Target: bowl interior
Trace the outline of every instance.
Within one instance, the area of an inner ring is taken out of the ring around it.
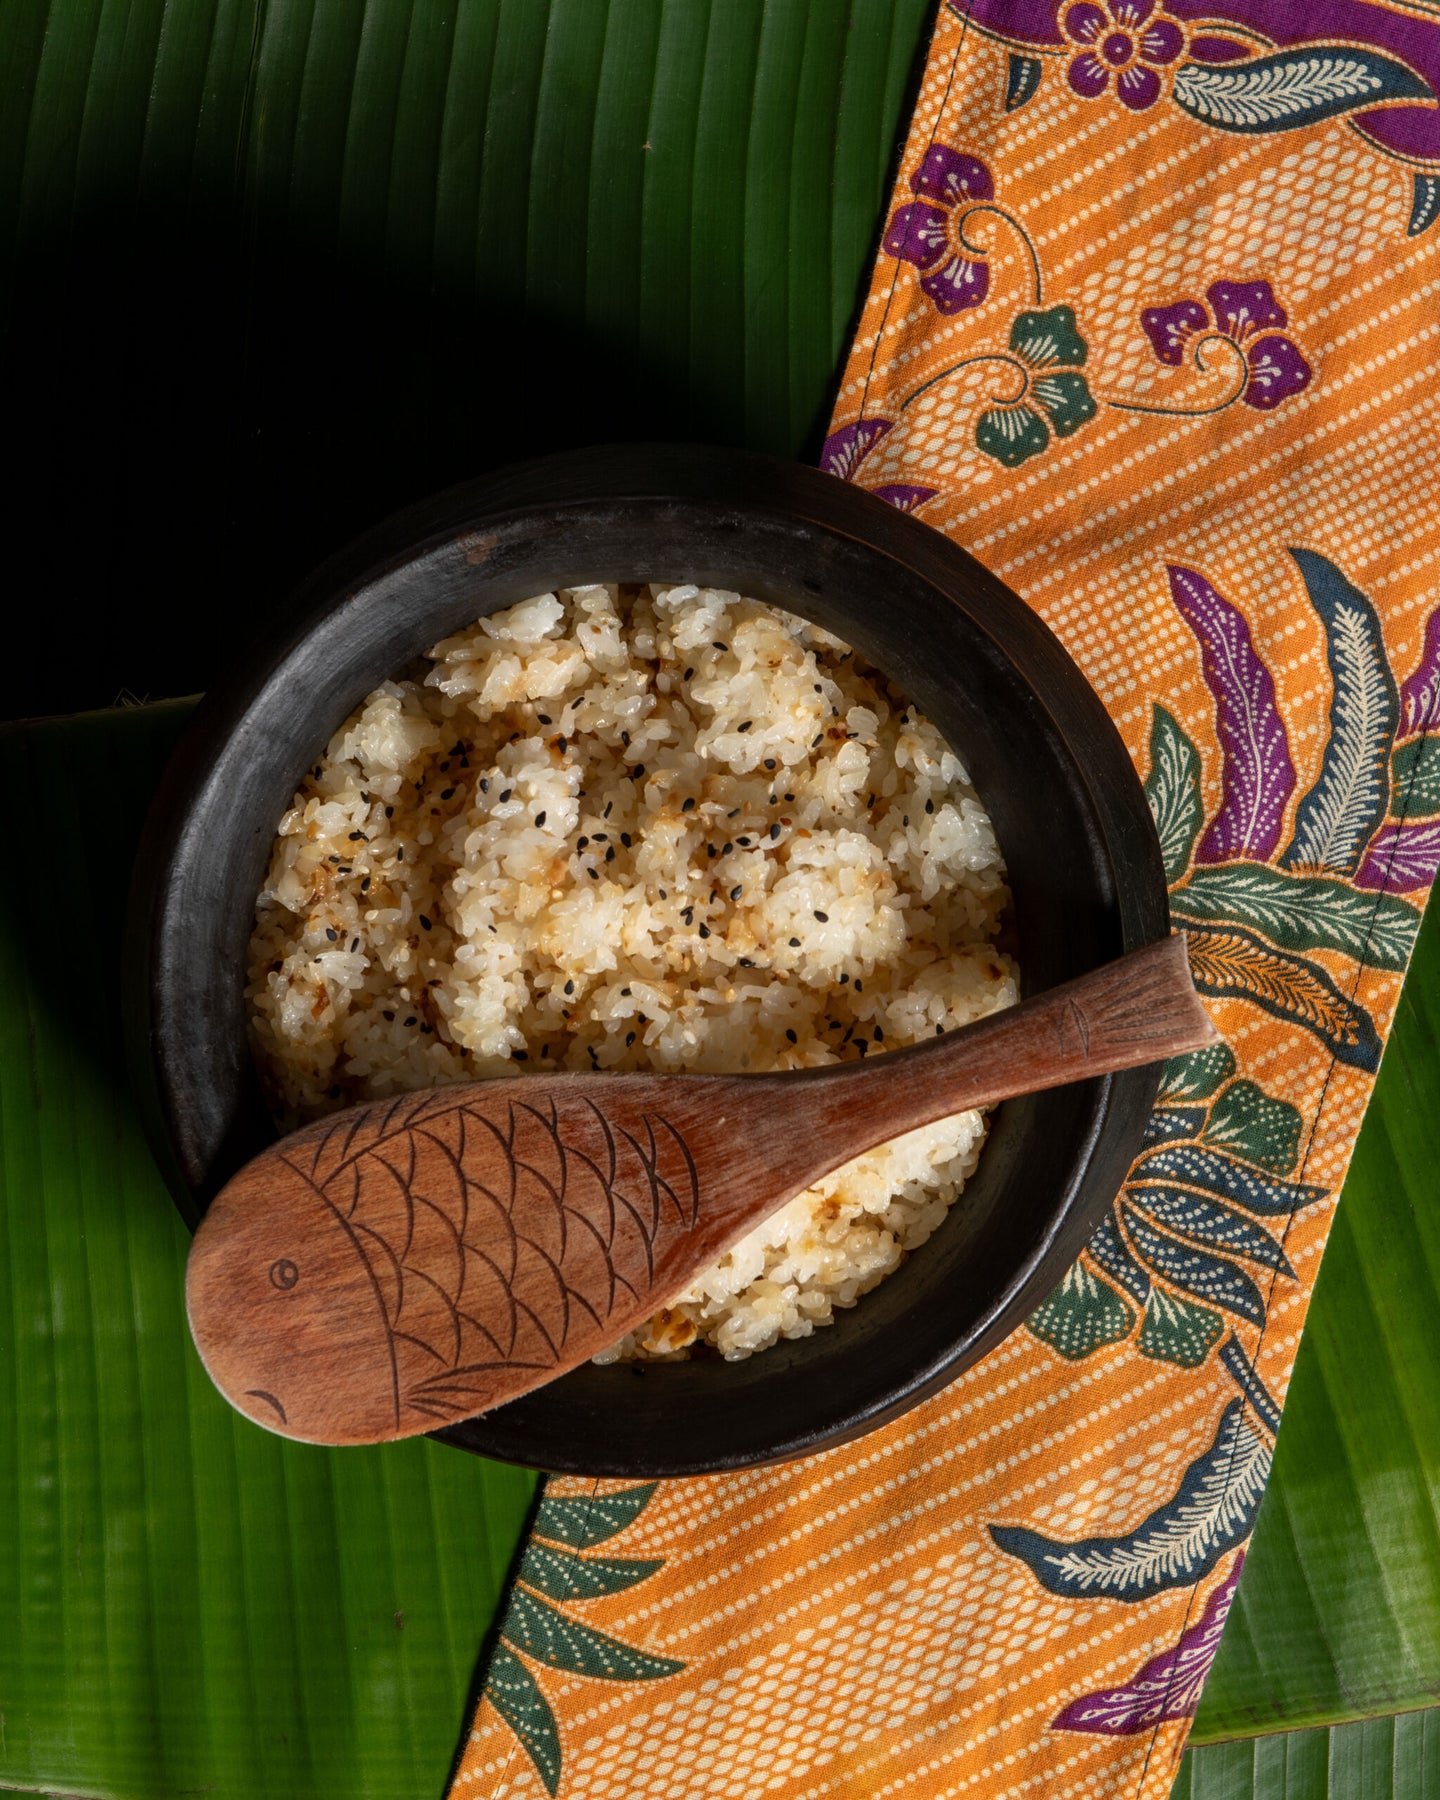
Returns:
[[[162,786],[141,860],[132,912],[132,1060],[154,1140],[182,1209],[192,1218],[247,1157],[273,1137],[250,1061],[243,996],[247,941],[275,827],[306,768],[364,694],[454,629],[536,593],[589,581],[689,579],[738,591],[800,613],[851,642],[932,719],[964,761],[992,816],[1008,866],[1024,991],[1038,992],[1164,934],[1169,925],[1158,847],[1138,779],[1103,708],[1054,638],[1017,599],[949,542],[864,493],[811,471],[734,455],[667,448],[568,456],[447,496],[400,520],[315,582],[288,620],[201,709]],[[1059,1279],[1121,1182],[1155,1093],[1156,1070],[1138,1070],[1011,1102],[998,1110],[980,1165],[951,1214],[924,1249],[828,1328],[745,1361],[585,1367],[510,1405],[437,1435],[463,1448],[546,1468],[628,1476],[696,1472],[774,1459],[842,1440],[895,1415],[998,1343]]]

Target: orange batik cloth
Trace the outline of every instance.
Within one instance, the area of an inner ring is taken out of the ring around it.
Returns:
[[[564,1479],[549,1483],[453,1791],[467,1797],[820,1796],[1165,1796],[1239,1576],[1320,1256],[1440,849],[1440,622],[1433,495],[1440,295],[1440,0],[1060,0],[978,0],[940,13],[859,330],[838,394],[825,466],[907,508],[972,551],[1044,617],[1100,693],[1146,781],[1195,975],[1226,1042],[1169,1067],[1147,1144],[1111,1214],[1056,1294],[1008,1341],[946,1391],[860,1442],[776,1468],[649,1486]]]

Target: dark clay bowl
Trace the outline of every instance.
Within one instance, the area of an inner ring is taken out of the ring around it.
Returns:
[[[600,449],[532,463],[452,491],[390,522],[324,570],[195,714],[155,802],[135,881],[128,962],[132,1069],[155,1148],[181,1210],[193,1225],[219,1186],[272,1136],[250,1059],[243,992],[247,942],[274,831],[305,771],[364,694],[451,631],[536,593],[589,581],[687,579],[739,591],[802,613],[855,645],[928,714],[960,754],[991,813],[1008,866],[1024,989],[1036,993],[1167,934],[1168,910],[1159,848],[1141,787],[1111,719],[1055,637],[1002,583],[942,536],[860,489],[806,468],[720,450],[666,446]],[[465,1449],[544,1469],[624,1476],[696,1473],[778,1460],[844,1440],[893,1418],[966,1369],[1013,1330],[1058,1282],[1110,1203],[1138,1146],[1159,1076],[1152,1066],[1004,1104],[963,1199],[923,1250],[831,1326],[740,1363],[584,1366],[509,1406],[436,1435]]]

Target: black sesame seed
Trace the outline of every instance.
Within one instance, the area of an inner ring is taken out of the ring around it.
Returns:
[[[728,841],[723,847],[720,855],[727,856],[733,853],[734,845]],[[747,840],[740,840],[744,842]]]
[[[749,968],[753,968],[755,965],[752,959],[744,957],[738,958],[739,966]]]
[[[631,995],[632,991],[631,987],[627,985],[620,990],[622,996],[627,997]]]
[[[662,887],[658,889],[659,898],[663,900],[668,900],[668,891]]]
[[[598,870],[592,866],[588,868],[587,872],[590,878],[598,880],[599,876]]]
[[[715,639],[712,643],[712,647],[718,651],[722,652],[727,652],[729,647],[723,642]]]
[[[632,844],[631,834],[627,832],[621,832],[621,842],[624,847],[629,848]]]
[[[681,916],[685,924],[690,925],[693,921],[693,907],[687,906],[682,911]]]
[[[506,788],[501,793],[499,797],[501,803],[509,802],[513,791],[511,788]]]
[[[387,805],[385,808],[385,817],[388,819],[393,817],[394,811],[393,805]]]
[[[543,713],[537,713],[538,722],[545,725],[551,724],[552,720],[550,716]]]
[[[528,1052],[523,1050],[518,1050],[514,1053],[516,1061],[525,1062],[529,1060]]]
[[[863,982],[860,978],[856,978],[854,985],[857,993],[863,991]]]
[[[432,922],[429,917],[422,913],[418,915],[420,923],[423,929],[428,930],[432,929]]]
[[[572,978],[565,983],[563,991],[566,995],[573,995],[575,988],[575,984]]]
[[[398,861],[403,861],[405,856],[405,850],[403,845],[397,846],[396,855]]]
[[[331,854],[326,859],[332,864],[338,865],[342,859],[337,855]]]
[[[412,1014],[403,1021],[404,1027],[413,1027],[417,1022],[416,1016]]]
[[[792,1045],[798,1043],[797,1033],[792,1029],[787,1028],[785,1035],[787,1039]]]
[[[608,833],[598,831],[593,834],[593,838],[595,842],[608,842]]]
[[[823,923],[829,921],[829,916],[828,912],[817,909],[814,913],[815,919]]]
[[[535,815],[534,822],[537,828],[544,826],[547,815],[546,811],[543,809]]]
[[[627,1048],[634,1044],[636,1037],[636,1032],[632,1030],[627,1033],[625,1041]]]
[[[360,841],[368,841],[367,834],[360,830],[355,830],[348,834],[349,841],[355,842]]]
[[[353,937],[350,946],[350,952],[353,953],[358,950],[360,940],[358,935]]]
[[[745,733],[751,730],[753,725],[753,720],[747,720],[742,722],[736,727],[737,733]]]
[[[613,802],[607,802],[603,812],[603,816],[608,819],[612,810]]]
[[[440,797],[441,801],[447,801],[454,797],[456,789],[452,786],[442,790]]]
[[[337,941],[339,935],[337,930],[333,928],[327,927],[325,934],[328,940],[332,942]]]
[[[694,666],[685,668],[683,673],[682,680],[687,681],[691,680],[694,674]]]
[[[873,1029],[872,1035],[875,1042],[883,1042],[884,1038],[883,1028],[877,1024]]]
[[[788,941],[790,947],[800,947],[800,941],[798,937],[792,936]]]
[[[848,983],[850,979],[848,972],[842,972],[839,977],[839,984],[844,985]]]
[[[810,747],[813,748],[819,746],[823,739],[823,733],[818,733],[812,741]]]
[[[557,749],[563,755],[568,750],[568,744],[565,736],[561,735],[557,740]]]
[[[682,803],[681,812],[687,812],[692,811],[695,805],[695,801],[693,797],[687,797]]]
[[[360,886],[360,891],[363,895],[368,891],[371,885],[371,877],[368,875],[362,879]]]
[[[868,1053],[869,1045],[866,1040],[861,1039],[857,1041],[857,1048],[859,1053],[862,1058]]]
[[[751,839],[747,835],[742,835],[736,840],[741,847],[750,847],[751,843]]]
[[[604,860],[608,863],[613,861],[616,853],[614,846],[608,846],[605,851]]]
[[[771,840],[778,839],[781,829],[779,823],[771,824],[768,834]]]
[[[934,810],[934,804],[933,799],[927,799],[925,803],[925,810],[927,814],[933,814]]]
[[[395,1015],[394,1011],[389,1009],[385,1009],[382,1015],[386,1021],[393,1022]]]
[[[621,734],[621,741],[624,746],[628,748],[631,742],[630,732],[622,730]]]
[[[777,767],[776,759],[772,758],[767,758],[764,762],[764,767],[768,770],[772,771]]]
[[[708,926],[702,922],[699,928],[699,936],[703,939],[708,939],[711,934]]]
[[[488,778],[482,777],[479,782],[479,786],[482,793],[489,793],[489,783]]]
[[[908,828],[909,822],[909,814],[902,815],[902,822],[903,826]]]
[[[578,851],[583,851],[588,845],[590,841],[589,837],[583,835],[578,838],[576,847]]]
[[[740,884],[731,889],[729,897],[733,901],[739,899],[744,889]]]
[[[795,794],[787,792],[783,797],[787,803],[793,803],[795,800]]]

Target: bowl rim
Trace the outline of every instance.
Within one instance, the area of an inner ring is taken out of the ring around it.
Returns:
[[[1136,948],[1169,932],[1168,899],[1158,838],[1139,778],[1109,713],[1054,634],[1016,595],[952,540],[851,484],[816,470],[747,452],[666,444],[596,447],[533,460],[466,482],[389,518],[322,565],[234,665],[229,679],[202,700],[166,767],[148,817],[132,884],[125,957],[127,1057],[147,1134],[177,1205],[192,1227],[232,1168],[212,1126],[210,1155],[197,1147],[193,1109],[223,1042],[215,993],[180,953],[189,880],[207,852],[206,834],[224,819],[224,770],[251,721],[288,681],[298,702],[295,670],[317,636],[390,583],[486,569],[516,520],[573,531],[595,507],[672,509],[677,516],[798,530],[847,554],[878,557],[962,611],[1039,697],[1065,745],[1085,744],[1085,765],[1075,770],[1109,859],[1119,948]],[[754,1466],[837,1445],[889,1421],[956,1377],[1008,1335],[1060,1280],[1108,1208],[1136,1151],[1158,1087],[1158,1064],[1089,1082],[1089,1124],[1076,1150],[1076,1172],[1041,1238],[1018,1264],[1003,1297],[964,1339],[861,1404],[832,1403],[816,1426],[783,1432],[776,1441],[683,1450],[661,1443],[610,1454],[603,1438],[577,1450],[536,1430],[525,1400],[431,1435],[460,1448],[551,1471],[649,1478]],[[227,1142],[254,1145],[264,1131],[247,1049],[220,1054],[218,1084],[234,1117]],[[550,1385],[584,1387],[583,1368]],[[756,1361],[782,1360],[778,1344]],[[806,601],[791,584],[797,612]]]

